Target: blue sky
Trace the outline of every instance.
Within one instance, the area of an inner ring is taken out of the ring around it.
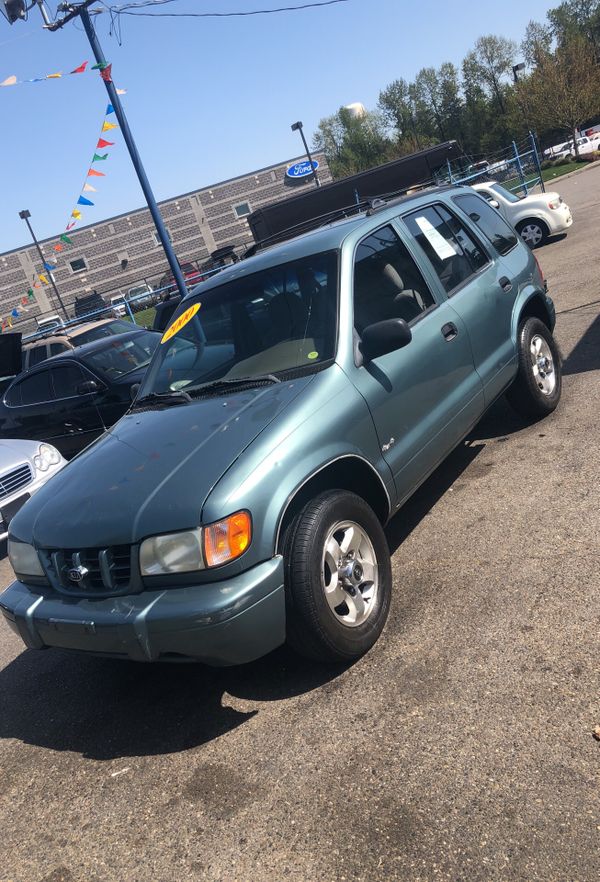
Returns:
[[[558,3],[540,0],[450,4],[435,0],[350,0],[335,6],[267,16],[218,19],[122,17],[122,46],[109,32],[110,20],[107,12],[96,16],[98,34],[118,87],[126,88],[125,109],[155,195],[160,200],[301,154],[300,136],[290,131],[290,123],[301,118],[310,137],[320,118],[355,100],[374,108],[380,90],[397,77],[412,78],[422,66],[436,66],[447,60],[459,64],[478,36],[492,32],[520,41],[529,19],[543,20],[547,10]],[[39,239],[61,233],[77,199],[94,150],[107,101],[105,89],[97,73],[0,89],[2,136],[0,159],[0,252],[28,244],[28,233],[17,212],[28,207]],[[10,25],[0,17],[0,82],[12,74],[24,79],[72,69],[93,56],[80,24],[76,22],[53,34],[43,30],[40,13],[34,8],[26,21]],[[85,210],[82,225],[142,206],[144,200],[120,133],[115,129],[109,159],[98,167],[107,174],[98,184],[94,207]],[[296,4],[299,0],[179,0],[161,8],[172,12],[246,10]]]

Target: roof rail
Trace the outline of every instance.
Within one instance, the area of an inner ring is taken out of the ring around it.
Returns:
[[[254,256],[258,251],[294,237],[329,224],[364,212],[366,216],[370,216],[402,200],[416,192],[430,188],[438,188],[434,181],[427,181],[405,188],[361,201],[318,215],[286,228],[251,245],[242,255],[242,260]]]

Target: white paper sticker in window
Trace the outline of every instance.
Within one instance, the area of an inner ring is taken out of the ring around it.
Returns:
[[[415,217],[416,223],[421,230],[440,259],[443,260],[456,256],[457,252],[450,242],[445,239],[426,217]]]

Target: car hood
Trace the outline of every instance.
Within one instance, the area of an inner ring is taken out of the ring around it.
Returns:
[[[109,431],[68,464],[53,480],[50,488],[44,486],[11,521],[11,532],[16,538],[46,548],[73,548],[98,547],[134,543],[149,535],[187,529],[198,525],[203,504],[213,486],[250,443],[304,390],[314,377],[310,376],[270,386],[196,400],[191,403],[128,413]]]
[[[0,442],[0,471],[4,471],[30,460],[35,456],[38,450],[40,442],[18,439],[2,439]]]

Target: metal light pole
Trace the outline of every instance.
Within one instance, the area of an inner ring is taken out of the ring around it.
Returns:
[[[309,148],[303,132],[303,124],[301,120],[291,124],[291,131],[299,131],[302,139],[310,167],[313,171],[315,185],[319,188],[321,184],[318,177],[316,168],[313,168],[313,162]]]
[[[125,115],[121,102],[111,78],[103,80],[114,110],[151,215],[154,221],[158,237],[162,245],[178,289],[182,297],[188,293],[184,277],[169,238]],[[90,18],[88,7],[98,0],[85,0],[81,4],[62,2],[57,9],[66,13],[62,19],[50,23],[42,0],[35,0],[43,15],[46,29],[53,31],[57,30],[73,19],[80,17],[97,63],[106,67],[107,63]]]
[[[39,257],[46,272],[50,279],[54,293],[63,312],[66,320],[70,319],[69,318],[67,311],[62,300],[51,271],[46,271],[45,263],[45,259],[38,241],[35,235],[29,220],[31,215],[29,210],[23,210],[19,212],[19,217],[25,221],[27,225],[33,241],[38,252]]]

